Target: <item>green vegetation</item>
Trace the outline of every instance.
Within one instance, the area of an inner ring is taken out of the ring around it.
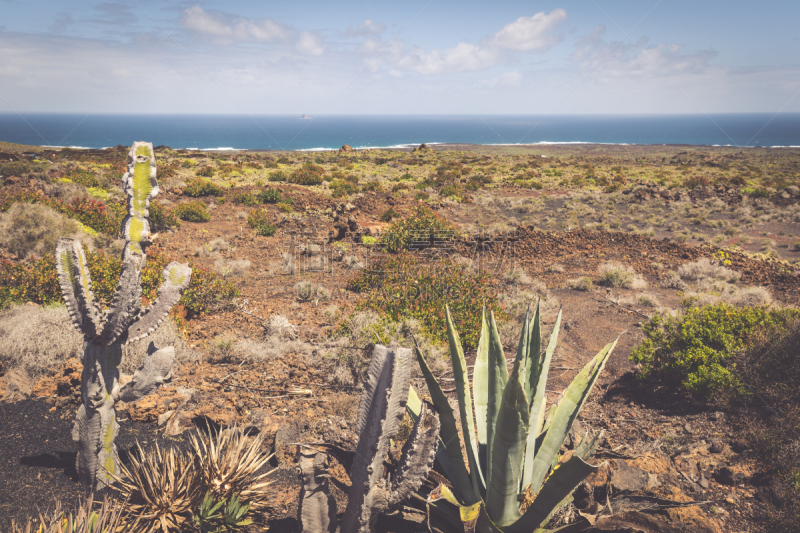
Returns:
[[[497,294],[490,275],[486,272],[471,274],[449,259],[440,261],[434,268],[420,262],[418,258],[407,251],[380,261],[369,271],[360,272],[348,281],[348,289],[364,294],[364,299],[359,305],[359,310],[368,309],[378,312],[396,323],[409,318],[419,319],[424,333],[431,339],[441,342],[445,341],[446,322],[444,304],[449,303],[455,321],[461,329],[467,332],[463,340],[467,350],[477,346],[481,310],[484,304],[500,318],[507,317],[497,301]]]
[[[223,189],[208,180],[200,178],[190,180],[183,192],[186,195],[191,197],[220,196],[223,194]]]
[[[247,224],[256,231],[257,234],[263,236],[270,237],[274,235],[276,231],[276,227],[271,222],[271,218],[268,212],[264,209],[257,209],[250,212],[247,219]]]
[[[154,231],[164,231],[168,229],[180,227],[180,221],[172,210],[167,209],[157,201],[151,201],[148,209],[151,228]]]
[[[268,187],[262,190],[257,196],[258,200],[262,203],[280,203],[283,199],[282,194],[280,190],[271,188]]]
[[[101,202],[84,197],[74,199],[70,202],[66,203],[60,200],[48,197],[38,192],[31,192],[25,191],[11,195],[0,195],[0,212],[8,211],[16,203],[44,204],[55,211],[75,220],[97,232],[115,236],[119,234],[122,218],[121,214],[124,210],[124,205],[120,204],[122,211],[114,211]]]
[[[195,200],[178,204],[173,211],[177,217],[183,220],[191,222],[207,222],[211,219],[210,215],[207,211],[206,204],[199,200]]]
[[[457,235],[456,229],[449,221],[437,214],[427,206],[419,206],[412,215],[394,222],[381,237],[381,242],[386,243],[388,252],[397,252],[408,249],[412,243],[423,243],[428,242],[432,244],[435,240],[450,239]]]
[[[676,316],[661,315],[657,312],[642,328],[646,339],[632,352],[631,359],[641,366],[641,376],[659,378],[672,383],[678,383],[687,391],[707,396],[718,394],[739,394],[745,392],[733,358],[757,332],[782,330],[790,320],[800,318],[800,309],[770,309],[763,307],[749,307],[737,308],[724,303],[699,307],[691,307]]]
[[[238,192],[232,193],[229,196],[232,202],[239,205],[252,206],[258,205],[260,203],[260,198],[255,194],[251,191],[246,191],[242,192]]]
[[[325,170],[321,167],[308,162],[294,172],[290,177],[289,181],[296,184],[309,186],[310,185],[320,185],[323,181],[323,177]]]

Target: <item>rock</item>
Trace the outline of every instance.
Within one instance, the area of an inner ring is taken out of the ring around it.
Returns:
[[[414,152],[419,151],[429,150],[430,148],[424,143],[423,143],[413,150]]]
[[[0,399],[5,402],[15,402],[27,398],[33,390],[34,382],[27,372],[24,368],[16,368],[7,373],[2,377],[0,377],[0,389],[5,391],[3,395]]]
[[[660,519],[645,513],[636,511],[627,511],[607,516],[598,519],[594,526],[586,531],[593,533],[605,532],[628,533],[681,533],[686,530],[682,528],[673,526],[665,522]]]
[[[715,454],[728,453],[732,450],[729,445],[723,441],[714,441],[711,445],[709,449],[710,452]]]
[[[706,475],[701,474],[700,478],[698,481],[698,485],[706,491],[709,487],[709,483],[705,476]]]
[[[349,145],[343,145],[338,151],[339,153],[352,152],[355,150]]]
[[[735,440],[731,445],[733,451],[737,453],[741,453],[745,451],[750,449],[750,447],[746,442],[738,440]]]
[[[719,469],[714,473],[714,477],[719,483],[731,486],[733,486],[741,483],[746,479],[743,473],[725,465]]]
[[[780,480],[773,478],[765,485],[759,487],[756,496],[760,501],[771,504],[779,508],[783,507],[786,503],[787,499],[787,495],[786,490]]]
[[[165,424],[170,418],[174,413],[174,411],[170,410],[158,415],[157,422],[157,423],[159,427]]]
[[[686,423],[684,427],[684,431],[691,434],[692,432],[693,434],[693,428],[691,424],[687,423]]]

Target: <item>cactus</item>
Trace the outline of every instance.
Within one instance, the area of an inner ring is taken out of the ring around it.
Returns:
[[[188,285],[191,277],[191,270],[187,265],[171,262],[163,272],[164,282],[159,289],[157,299],[148,308],[142,309],[141,272],[146,260],[145,250],[150,241],[148,210],[150,199],[159,194],[153,148],[151,143],[135,142],[130,150],[127,173],[123,177],[123,188],[127,195],[127,215],[122,223],[121,231],[126,241],[122,256],[123,264],[118,286],[108,311],[102,311],[92,292],[90,274],[81,244],[73,239],[59,239],[56,251],[56,260],[59,282],[67,308],[75,326],[84,335],[83,372],[81,390],[82,400],[72,432],[73,439],[79,444],[76,466],[82,483],[99,489],[108,484],[118,470],[115,440],[118,430],[114,405],[117,400],[132,402],[152,392],[160,385],[172,378],[171,369],[175,354],[172,346],[153,351],[146,356],[142,367],[135,372],[132,381],[120,388],[118,366],[121,362],[122,345],[144,338],[159,326]]]
[[[410,349],[376,345],[374,349],[359,406],[356,425],[359,439],[350,473],[351,485],[348,495],[348,504],[339,529],[342,533],[366,533],[372,531],[380,514],[395,507],[418,490],[432,467],[438,443],[439,421],[435,412],[421,405],[414,428],[402,451],[401,460],[389,477],[384,477],[384,460],[389,450],[390,440],[396,436],[406,409],[409,396],[412,353]],[[329,533],[336,530],[335,503],[329,496],[327,478],[327,457],[322,453],[307,453],[301,456],[299,468],[303,478],[303,491],[300,517],[304,533]]]
[[[462,347],[448,308],[446,312],[448,333],[460,413],[455,413],[418,347],[416,354],[434,404],[441,418],[444,447],[437,456],[452,484],[452,489],[442,486],[433,491],[428,499],[431,504],[442,498],[460,508],[460,516],[466,530],[484,533],[529,533],[545,525],[552,512],[567,501],[576,487],[597,468],[585,462],[596,448],[600,435],[590,438],[586,434],[575,450],[560,456],[559,452],[572,424],[604,367],[617,341],[608,344],[583,368],[549,411],[545,409],[545,390],[550,362],[555,348],[561,320],[560,310],[544,356],[541,352],[540,309],[538,305],[532,320],[526,315],[513,367],[509,375],[496,322],[492,313],[488,321],[484,310],[471,391]],[[466,442],[464,448],[456,424],[458,415]]]

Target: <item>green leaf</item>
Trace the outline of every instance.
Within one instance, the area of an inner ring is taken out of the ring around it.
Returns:
[[[578,413],[581,409],[612,352],[619,338],[606,346],[580,371],[566,390],[558,404],[546,436],[543,441],[534,458],[531,481],[535,494],[549,471]]]
[[[470,387],[466,363],[461,342],[450,313],[449,306],[446,305],[447,334],[450,348],[452,363],[461,420],[462,428],[473,487],[473,491],[478,495],[485,491],[485,481],[478,462],[477,444]]]
[[[491,460],[496,423],[502,400],[502,395],[508,381],[508,372],[501,339],[494,315],[490,310],[490,338],[488,355],[489,359],[489,393],[487,411],[487,440],[486,479],[487,487],[490,481],[492,465]]]
[[[521,378],[521,361],[517,359],[503,393],[502,402],[498,415],[492,450],[492,472],[491,483],[487,490],[486,506],[489,516],[501,527],[515,522],[520,517],[518,499],[522,460],[525,447],[529,419],[528,404]]]
[[[481,500],[473,487],[463,459],[461,441],[459,436],[454,413],[441,387],[428,366],[418,346],[415,346],[415,352],[430,393],[432,401],[439,415],[441,424],[440,435],[447,453],[453,473],[451,480],[459,496],[460,504],[471,505]]]
[[[545,393],[551,360],[556,346],[562,315],[560,309],[543,359],[538,366],[535,386],[532,384],[532,394],[530,408],[529,433],[526,446],[521,487],[523,491],[533,481],[534,459],[537,452],[537,440],[543,429],[545,406]],[[536,319],[538,324],[539,310],[537,305]]]
[[[541,368],[541,321],[540,317],[541,299],[539,299],[534,315],[532,323],[529,327],[528,352],[528,361],[526,364],[523,379],[526,395],[530,403],[529,408],[533,406],[534,394],[538,381]]]
[[[489,397],[489,330],[486,318],[486,309],[484,304],[482,313],[481,332],[479,339],[475,364],[473,372],[472,388],[474,397],[475,418],[480,458],[485,458],[487,452],[488,416],[487,412]]]
[[[565,498],[569,497],[576,487],[587,477],[600,468],[588,464],[577,456],[571,455],[562,461],[547,480],[536,498],[519,520],[503,529],[504,533],[529,533],[540,527],[550,514]]]

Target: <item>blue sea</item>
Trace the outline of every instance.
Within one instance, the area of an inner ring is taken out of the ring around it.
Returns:
[[[422,143],[464,143],[490,145],[593,143],[629,145],[713,145],[779,147],[800,147],[800,113],[776,114],[648,115],[323,115],[306,120],[297,115],[148,115],[0,114],[0,141],[33,145],[102,148],[144,140],[169,147],[204,150],[234,149],[309,150],[330,150],[348,144],[356,148],[412,146]]]

